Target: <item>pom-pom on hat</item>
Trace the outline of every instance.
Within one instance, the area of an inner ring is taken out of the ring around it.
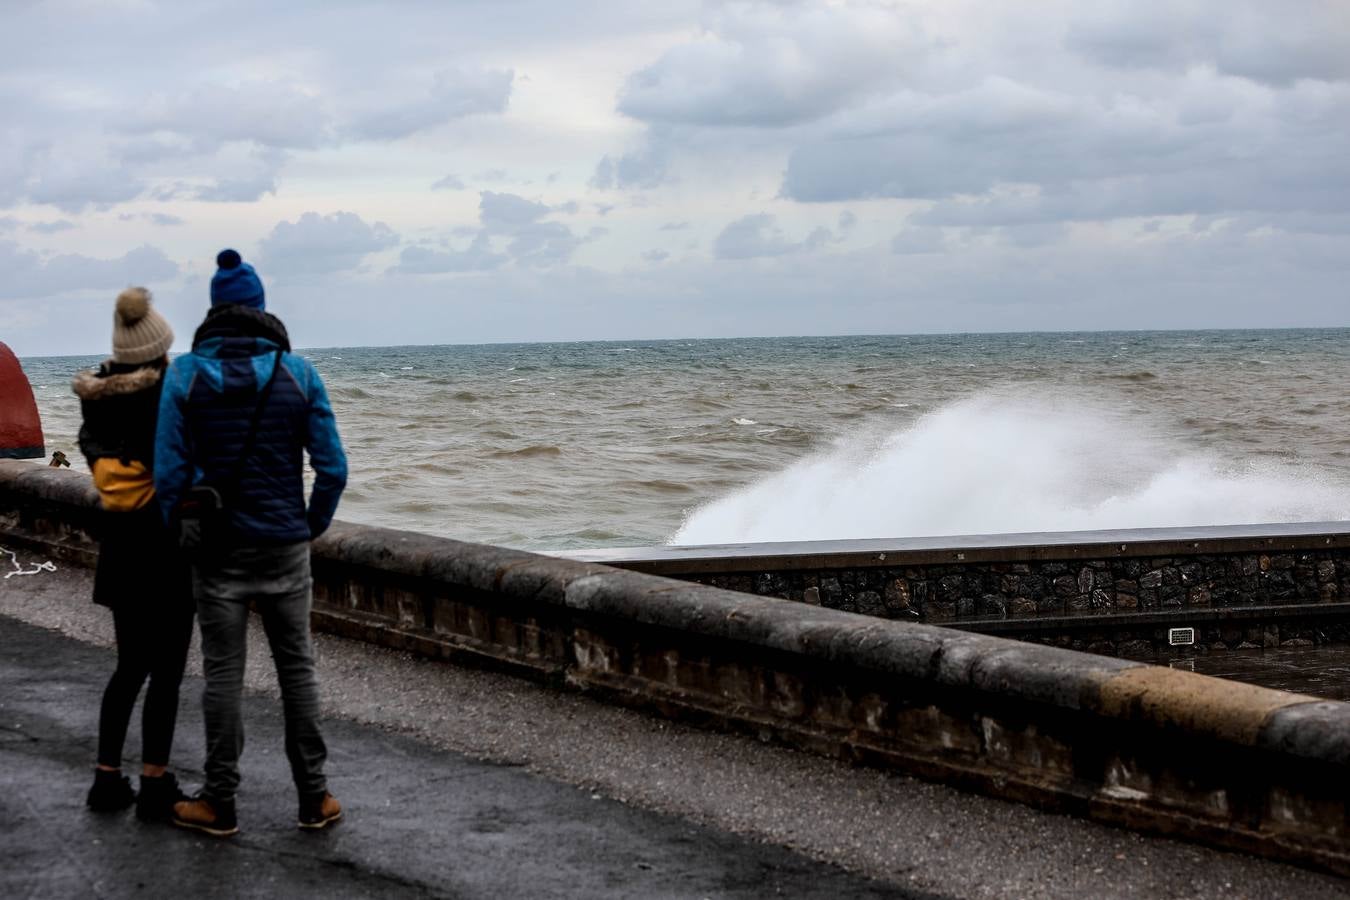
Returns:
[[[120,293],[116,300],[112,341],[114,362],[128,364],[146,363],[164,356],[168,351],[173,341],[174,335],[166,319],[151,306],[151,293],[143,287],[130,287]]]
[[[218,269],[211,281],[210,294],[212,305],[239,304],[259,309],[265,309],[265,298],[263,285],[251,265],[242,261],[240,254],[232,249],[224,249],[217,256]]]

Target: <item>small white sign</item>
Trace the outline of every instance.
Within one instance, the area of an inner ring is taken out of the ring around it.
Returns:
[[[1193,645],[1195,642],[1195,628],[1171,628],[1168,635],[1169,639],[1169,644],[1173,646],[1186,645]]]

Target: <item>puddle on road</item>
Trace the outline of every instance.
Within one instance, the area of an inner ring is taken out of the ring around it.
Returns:
[[[1350,645],[1326,645],[1318,647],[1229,651],[1185,658],[1160,659],[1158,664],[1216,677],[1343,701],[1350,701]]]

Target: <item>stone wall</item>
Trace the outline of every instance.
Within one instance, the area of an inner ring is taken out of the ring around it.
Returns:
[[[569,556],[729,589],[882,618],[930,622],[1096,652],[1141,658],[1172,649],[1167,636],[1169,627],[1195,627],[1197,643],[1172,652],[1189,653],[1348,641],[1350,633],[1350,524],[1335,523],[1299,529],[1290,527],[1175,529],[1111,533],[1122,540],[1101,541],[1096,534],[1058,535],[1058,545],[1031,543],[1043,535],[964,538],[965,549],[914,548],[905,542],[835,542],[829,551],[810,550],[810,545],[761,545],[743,548],[648,548],[614,552],[599,550]]]
[[[710,575],[692,579],[727,589],[797,600],[851,612],[897,619],[912,614],[931,622],[1093,613],[1222,608],[1278,603],[1332,602],[1350,595],[1350,554],[1340,551],[1137,559],[1111,559],[1080,562],[1000,563],[871,568],[850,570]]]

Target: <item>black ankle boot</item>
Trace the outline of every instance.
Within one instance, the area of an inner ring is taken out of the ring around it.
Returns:
[[[135,802],[136,797],[129,780],[118,771],[110,771],[96,768],[94,783],[87,796],[87,804],[90,809],[101,812],[113,812],[123,810]]]
[[[171,818],[174,804],[187,799],[186,795],[181,791],[173,773],[167,771],[159,777],[153,777],[142,775],[140,779],[140,792],[136,801],[136,816],[143,821],[163,821]]]

